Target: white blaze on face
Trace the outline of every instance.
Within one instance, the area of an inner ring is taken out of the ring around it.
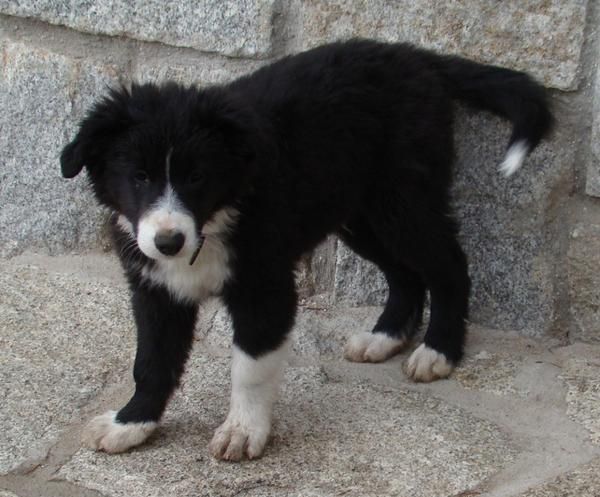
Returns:
[[[166,159],[166,176],[167,182],[163,195],[141,216],[138,226],[137,242],[140,249],[147,257],[160,260],[168,257],[161,253],[155,245],[155,236],[160,232],[178,231],[186,238],[183,247],[175,257],[180,258],[190,258],[199,243],[196,231],[196,224],[193,217],[181,203],[171,185],[170,180],[170,159],[172,150],[169,150]]]

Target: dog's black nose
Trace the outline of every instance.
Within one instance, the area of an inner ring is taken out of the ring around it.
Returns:
[[[177,254],[183,246],[185,241],[185,237],[181,232],[175,231],[166,231],[157,233],[154,239],[154,242],[158,250],[163,254],[171,256]]]

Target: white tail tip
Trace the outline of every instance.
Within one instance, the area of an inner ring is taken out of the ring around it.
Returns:
[[[499,167],[500,172],[506,177],[509,177],[521,167],[529,151],[529,147],[527,141],[521,140],[516,142],[510,146],[503,161]]]

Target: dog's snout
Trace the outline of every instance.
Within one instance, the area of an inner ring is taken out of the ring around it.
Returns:
[[[157,233],[154,239],[155,246],[162,254],[171,256],[175,255],[180,251],[184,244],[185,240],[184,234],[178,231],[168,230],[170,231],[162,231]]]

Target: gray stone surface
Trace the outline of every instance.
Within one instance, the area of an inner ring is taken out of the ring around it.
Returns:
[[[586,179],[586,193],[591,196],[600,197],[600,56],[598,56],[597,64],[598,68],[595,80],[593,111],[593,120],[591,136],[591,157],[588,165]]]
[[[567,473],[546,484],[539,487],[531,489],[518,496],[521,497],[598,497],[600,490],[598,480],[598,476],[600,473],[600,458],[585,465]]]
[[[454,190],[455,208],[461,224],[461,238],[468,257],[472,283],[470,319],[475,322],[502,329],[516,329],[530,335],[539,335],[549,331],[555,318],[557,293],[555,274],[563,226],[554,220],[552,211],[554,199],[563,195],[571,180],[576,148],[568,133],[560,115],[557,130],[551,140],[542,143],[527,159],[522,169],[506,180],[496,169],[504,156],[509,134],[509,125],[482,113],[473,114],[462,111],[457,116],[457,176]]]
[[[596,202],[585,202],[578,210],[578,217],[571,231],[570,242],[568,253],[568,269],[569,291],[571,302],[571,313],[574,319],[574,329],[572,334],[574,339],[600,343],[600,205]]]
[[[228,360],[195,355],[190,365],[183,389],[175,399],[165,420],[164,427],[145,448],[119,457],[110,457],[81,449],[59,473],[58,477],[99,491],[108,496],[155,495],[168,496],[233,495],[272,496],[397,495],[427,497],[456,494],[477,484],[512,460],[516,450],[504,433],[492,424],[474,418],[464,411],[424,395],[399,388],[383,388],[364,380],[350,381],[343,384],[329,379],[324,369],[318,366],[293,367],[288,369],[284,391],[275,413],[276,423],[272,441],[263,458],[253,462],[233,465],[214,462],[207,453],[207,445],[213,430],[221,421],[228,407]],[[159,469],[152,463],[158,459],[170,462]]]
[[[598,345],[583,344],[561,347],[552,339],[539,340],[472,327],[465,362],[449,380],[426,385],[409,383],[401,369],[407,353],[380,365],[347,363],[341,360],[341,347],[349,334],[359,331],[376,317],[381,308],[339,308],[317,298],[303,301],[297,321],[295,354],[291,357],[282,396],[276,407],[274,435],[262,459],[238,464],[217,463],[208,455],[207,442],[227,412],[229,392],[229,342],[232,330],[217,300],[207,303],[198,326],[197,343],[180,390],[175,395],[161,427],[146,445],[126,454],[110,456],[78,447],[81,427],[93,414],[123,405],[133,388],[130,371],[134,350],[134,336],[125,283],[115,260],[106,256],[52,257],[27,255],[0,262],[0,352],[2,356],[0,426],[9,428],[0,432],[0,488],[24,497],[195,496],[404,496],[425,497],[483,495],[490,497],[525,495],[558,497],[569,484],[584,497],[600,494],[600,482],[592,477],[599,456]]]
[[[101,245],[104,216],[92,200],[84,175],[68,182],[60,177],[59,155],[62,148],[73,135],[76,123],[95,95],[109,83],[116,81],[118,69],[112,66],[93,66],[55,53],[16,42],[5,40],[1,42],[3,76],[0,80],[0,106],[3,110],[1,120],[0,147],[3,151],[0,161],[0,255],[5,256],[21,252],[26,249],[52,253],[95,247]]]
[[[408,41],[427,47],[468,56],[478,60],[529,71],[553,88],[568,89],[576,86],[585,25],[587,0],[563,0],[516,2],[489,2],[478,0],[462,0],[453,2],[419,1],[406,0],[391,2],[384,0],[336,0],[330,1],[294,0],[298,11],[294,38],[297,48],[311,47],[327,41],[358,36],[393,41]]]
[[[134,338],[124,285],[114,285],[116,268],[115,264],[107,264],[105,258],[89,256],[80,259],[75,257],[55,260],[29,256],[11,263],[0,259],[0,354],[2,361],[0,372],[0,427],[0,473],[5,473],[28,459],[43,459],[46,452],[69,423],[78,419],[86,404],[109,382],[115,382],[125,366],[129,368]]]
[[[116,36],[124,36],[141,40],[156,41],[172,45],[235,56],[249,56],[254,57],[267,55],[271,49],[271,19],[274,14],[274,0],[190,0],[166,3],[159,0],[140,0],[132,1],[122,0],[75,2],[70,3],[53,0],[0,0],[0,12],[7,14],[38,19],[55,24],[64,25],[81,31]]]
[[[470,320],[501,329],[518,329],[529,335],[540,335],[549,330],[554,322],[556,308],[555,267],[559,245],[558,226],[553,228],[550,214],[552,198],[569,182],[576,148],[567,135],[557,132],[551,141],[544,142],[528,159],[520,171],[507,180],[496,170],[504,155],[509,135],[509,125],[486,114],[458,110],[456,122],[457,162],[454,192],[456,213],[461,225],[461,239],[469,260],[472,287]],[[378,270],[351,253],[345,245],[339,244],[336,263],[335,290],[336,301],[346,305],[384,304],[386,292],[385,280]]]
[[[566,361],[561,377],[566,384],[568,389],[566,398],[567,404],[567,414],[575,421],[581,424],[589,431],[592,442],[600,445],[600,362],[591,358],[574,358]]]
[[[171,79],[183,84],[203,86],[222,83],[230,81],[260,67],[260,62],[255,61],[226,59],[215,57],[207,57],[201,62],[194,58],[179,57],[175,59],[169,58],[168,54],[157,57],[144,57],[143,51],[133,73],[132,79],[139,82],[153,82],[159,84]]]
[[[385,303],[388,287],[383,275],[375,265],[356,256],[341,240],[338,245],[335,269],[334,296],[336,303],[343,305],[380,305]]]

